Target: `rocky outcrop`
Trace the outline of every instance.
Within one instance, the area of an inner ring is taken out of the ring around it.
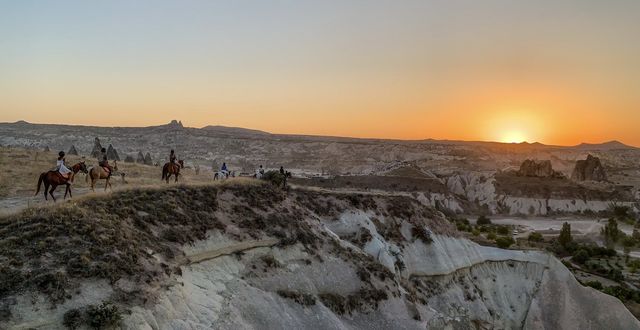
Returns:
[[[74,145],[72,145],[68,151],[67,154],[70,155],[78,155],[78,152]]]
[[[143,164],[145,163],[145,158],[142,152],[140,150],[137,155],[136,163]]]
[[[127,155],[125,158],[124,162],[129,163],[134,163],[135,161],[132,155]]]
[[[521,164],[519,170],[515,173],[519,176],[532,177],[562,177],[562,174],[553,170],[552,165],[550,160],[546,160],[540,161],[528,159]]]
[[[98,159],[100,159],[102,146],[98,137],[95,137],[94,141],[94,145],[91,152],[91,157]]]
[[[120,161],[120,158],[116,150],[110,143],[107,149],[107,157],[109,160],[113,160]]]
[[[599,158],[589,154],[585,160],[578,160],[572,173],[571,179],[575,181],[607,181],[607,176],[604,168]]]
[[[640,329],[640,322],[615,298],[581,285],[561,262],[546,252],[505,250],[481,246],[458,236],[451,224],[432,208],[408,196],[319,193],[295,188],[284,194],[269,185],[252,185],[155,188],[147,191],[121,191],[53,209],[45,215],[60,222],[49,242],[55,252],[41,256],[47,262],[35,270],[0,258],[7,270],[5,278],[13,281],[0,292],[0,306],[6,316],[0,319],[0,328],[61,328],[65,317],[108,301],[119,305],[122,311],[121,329],[267,329],[284,328],[309,329]],[[25,212],[0,231],[0,238],[20,240],[28,244],[0,249],[0,255],[33,255],[38,249],[41,233],[50,229],[39,224],[51,220]],[[107,215],[95,206],[128,203],[122,215]],[[68,231],[68,225],[84,219],[95,219],[95,224]],[[87,261],[86,247],[92,247],[91,260]],[[156,212],[168,200],[172,205]],[[68,241],[85,244],[78,247]]]
[[[153,162],[151,156],[149,152],[147,152],[144,158],[144,164],[147,165],[153,165]]]
[[[50,149],[48,145],[42,150],[45,152],[50,152]]]

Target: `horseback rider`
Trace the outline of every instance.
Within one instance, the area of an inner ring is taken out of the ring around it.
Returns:
[[[221,172],[226,175],[228,172],[227,166],[225,161],[224,163],[223,161],[223,164],[221,168]]]
[[[102,160],[100,161],[99,162],[99,166],[100,166],[108,170],[108,177],[110,177],[113,171],[112,167],[109,165],[107,157],[106,149],[102,147],[101,152],[101,156]]]
[[[279,171],[281,175],[285,175],[285,171],[283,167],[284,166],[281,166]]]
[[[175,164],[177,157],[176,158],[175,153],[173,149],[171,149],[169,159],[170,163]]]
[[[264,170],[262,165],[261,164],[257,170],[256,168],[256,172],[255,177],[259,179],[264,175]]]
[[[72,178],[72,171],[68,168],[66,167],[65,162],[65,155],[64,151],[60,151],[58,155],[59,155],[58,159],[57,160],[56,169],[61,176],[67,180],[69,180],[69,184],[73,183],[72,182],[71,180]]]

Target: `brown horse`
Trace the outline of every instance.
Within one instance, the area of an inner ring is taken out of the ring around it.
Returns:
[[[110,181],[111,176],[114,172],[118,170],[117,161],[114,161],[114,164],[112,173],[108,173],[102,166],[94,166],[89,169],[89,175],[86,176],[86,183],[91,179],[91,184],[90,186],[92,191],[95,191],[95,187],[97,180],[101,179],[105,179],[105,186],[104,190],[106,191],[108,187],[112,189]]]
[[[40,190],[42,183],[44,183],[44,194],[45,200],[48,200],[47,191],[52,198],[55,202],[56,200],[53,194],[58,185],[66,185],[64,198],[65,200],[68,193],[71,198],[72,196],[71,190],[69,182],[73,181],[73,177],[80,171],[86,174],[87,170],[84,160],[70,167],[72,171],[69,179],[65,178],[57,171],[50,171],[42,173],[39,177],[37,186],[37,190],[34,196],[38,194]],[[49,186],[52,188],[49,191]]]
[[[176,164],[170,162],[166,163],[163,167],[162,174],[162,180],[166,180],[167,183],[169,183],[169,177],[173,174],[175,177],[175,182],[178,182],[178,177],[180,174],[180,168],[184,168],[184,164],[183,160],[178,160]]]

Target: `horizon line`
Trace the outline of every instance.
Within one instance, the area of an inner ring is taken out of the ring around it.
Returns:
[[[174,123],[180,125],[184,128],[197,129],[203,129],[209,127],[217,127],[232,128],[259,132],[271,135],[312,137],[323,138],[337,138],[348,139],[371,140],[399,141],[406,142],[424,142],[429,141],[459,143],[481,143],[507,145],[515,146],[522,145],[534,145],[538,144],[546,147],[569,148],[579,147],[583,145],[602,145],[610,143],[617,143],[629,148],[640,149],[639,147],[625,143],[617,139],[607,140],[600,142],[586,142],[584,141],[574,145],[547,144],[537,141],[531,142],[527,141],[517,142],[507,142],[488,140],[477,140],[445,139],[432,138],[412,139],[373,137],[346,136],[330,135],[324,135],[304,133],[277,133],[266,131],[259,129],[236,126],[230,126],[210,124],[200,127],[183,126],[181,120],[174,119],[168,123],[155,125],[141,126],[109,126],[81,124],[47,123],[31,122],[24,120],[19,120],[12,122],[0,122],[0,124],[15,124],[48,125],[88,127],[107,128],[146,128],[166,126],[170,125]]]

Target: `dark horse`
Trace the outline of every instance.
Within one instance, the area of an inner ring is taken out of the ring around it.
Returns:
[[[166,163],[163,167],[162,174],[162,179],[169,183],[169,177],[173,174],[175,177],[175,182],[179,181],[178,180],[178,177],[180,173],[180,168],[184,168],[184,164],[183,160],[178,160],[176,164],[170,162]]]
[[[50,171],[42,173],[39,177],[37,188],[35,195],[39,193],[42,183],[44,183],[44,194],[45,200],[48,200],[47,193],[48,192],[55,202],[56,200],[53,194],[58,185],[66,185],[64,198],[65,200],[68,193],[71,198],[72,196],[69,181],[80,171],[86,174],[88,172],[84,161],[83,161],[76,164],[71,167],[72,173],[69,179],[64,178],[58,171]],[[52,188],[49,191],[49,186]]]

